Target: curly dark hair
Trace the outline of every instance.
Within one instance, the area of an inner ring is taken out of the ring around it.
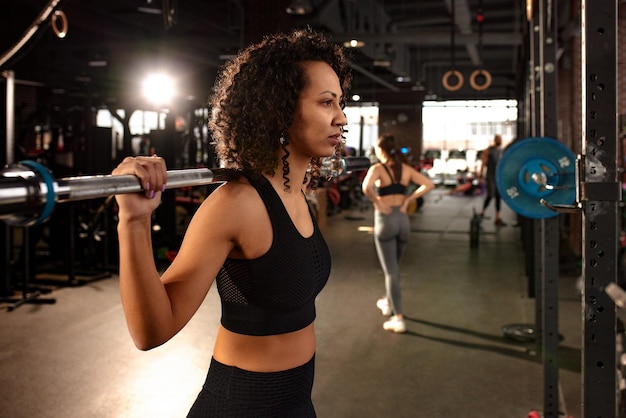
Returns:
[[[281,145],[281,141],[288,143],[288,129],[292,124],[297,101],[307,81],[302,63],[309,61],[322,61],[328,63],[336,73],[345,96],[351,80],[351,74],[342,48],[328,39],[320,33],[310,29],[300,29],[287,34],[278,34],[267,36],[259,43],[247,47],[225,65],[217,79],[210,102],[211,112],[209,123],[216,145],[216,152],[221,161],[233,168],[249,171],[254,175],[275,175],[277,167],[276,152]],[[310,174],[312,187],[316,184],[320,174],[321,158],[312,158]],[[284,174],[286,190],[289,182],[288,171]]]

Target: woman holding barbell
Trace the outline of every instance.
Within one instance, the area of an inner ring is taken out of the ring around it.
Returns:
[[[150,219],[167,182],[165,161],[158,157],[126,158],[112,173],[116,175],[136,174],[143,186],[144,194],[117,195],[119,210],[120,289],[129,331],[138,349],[147,350],[165,343],[184,327],[199,307],[215,281],[221,298],[222,316],[206,381],[188,416],[193,417],[277,416],[314,417],[315,413],[311,400],[316,344],[313,323],[315,316],[315,298],[325,285],[330,273],[330,253],[305,198],[305,188],[314,186],[320,174],[321,157],[341,154],[343,126],[347,123],[343,110],[345,93],[351,78],[342,50],[315,32],[305,30],[286,35],[274,35],[244,50],[225,66],[217,81],[211,101],[210,127],[217,144],[217,153],[223,164],[241,172],[240,176],[222,185],[203,202],[190,223],[176,258],[163,274],[159,275],[153,259]]]

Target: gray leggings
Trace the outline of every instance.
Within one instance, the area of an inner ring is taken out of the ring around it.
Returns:
[[[375,245],[380,263],[385,277],[386,296],[390,304],[390,307],[393,314],[402,314],[402,301],[400,285],[400,278],[399,263],[402,256],[407,245],[410,232],[410,224],[408,215],[400,211],[400,206],[392,208],[392,213],[388,214],[383,214],[377,211],[375,213],[374,231]]]

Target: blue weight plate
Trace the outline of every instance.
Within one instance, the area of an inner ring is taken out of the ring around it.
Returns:
[[[540,198],[555,204],[571,204],[575,201],[576,195],[575,173],[576,157],[567,147],[555,139],[544,137],[531,137],[514,142],[505,149],[496,169],[496,185],[502,198],[516,213],[530,218],[539,219],[553,217],[559,215],[540,203]]]

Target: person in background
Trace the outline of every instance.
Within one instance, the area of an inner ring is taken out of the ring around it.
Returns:
[[[384,274],[386,295],[376,301],[376,305],[384,316],[392,316],[383,323],[383,329],[402,334],[406,329],[403,313],[399,263],[407,245],[410,233],[410,222],[407,210],[409,204],[435,188],[432,181],[409,165],[405,163],[402,154],[396,147],[395,138],[390,135],[382,135],[378,138],[375,148],[375,152],[378,162],[369,167],[362,185],[362,191],[372,202],[375,210],[374,219],[374,240],[378,258]],[[420,185],[410,194],[405,193],[410,183]]]
[[[485,212],[491,201],[493,198],[495,205],[495,217],[494,224],[497,226],[506,226],[506,223],[500,218],[501,202],[501,197],[496,186],[496,168],[502,154],[502,135],[496,134],[493,139],[492,145],[482,152],[481,157],[480,179],[485,179],[486,193],[480,217],[485,218]]]
[[[118,231],[120,292],[129,332],[139,350],[148,350],[167,342],[187,324],[202,303],[214,282],[220,295],[222,315],[206,380],[187,417],[316,417],[311,398],[316,342],[313,323],[316,315],[315,299],[327,282],[330,271],[330,253],[305,198],[304,190],[320,178],[321,158],[333,155],[341,156],[343,139],[342,131],[347,122],[343,112],[345,96],[351,77],[342,49],[313,30],[300,30],[289,34],[276,34],[243,50],[225,66],[217,80],[211,102],[210,126],[222,166],[233,169],[233,178],[220,186],[202,203],[188,226],[177,256],[164,273],[157,271],[153,257],[150,220],[167,183],[166,163],[161,157],[128,157],[113,171],[113,175],[136,175],[140,180],[145,193],[118,195],[119,215]]]

